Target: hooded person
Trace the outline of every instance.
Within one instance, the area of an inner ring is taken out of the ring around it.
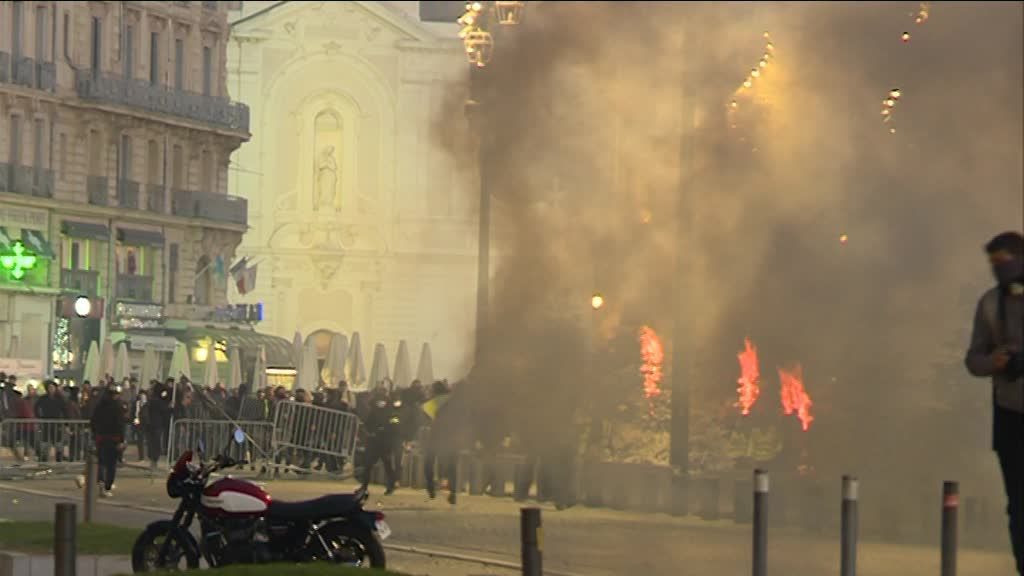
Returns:
[[[995,237],[984,247],[997,284],[983,294],[979,301],[975,314],[971,339],[965,358],[966,369],[974,376],[990,378],[993,390],[993,448],[998,458],[1008,499],[1009,532],[1018,573],[1024,575],[1024,440],[1024,326],[1024,236],[1016,232],[1005,232]]]
[[[124,438],[125,422],[125,413],[123,404],[120,399],[121,391],[120,386],[115,384],[106,389],[103,393],[90,420],[90,424],[97,447],[99,478],[103,486],[103,494],[106,498],[112,496],[117,467]]]

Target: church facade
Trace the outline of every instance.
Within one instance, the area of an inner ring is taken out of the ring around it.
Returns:
[[[367,367],[375,343],[384,343],[392,366],[399,339],[406,339],[414,357],[424,341],[431,345],[436,376],[458,378],[467,369],[472,350],[475,303],[477,207],[472,165],[443,146],[447,122],[464,122],[460,106],[449,106],[460,95],[467,64],[455,26],[419,22],[416,2],[245,2],[231,14],[231,37],[228,49],[228,88],[233,99],[249,105],[252,139],[231,156],[229,191],[248,200],[249,230],[237,252],[258,269],[254,290],[242,294],[230,288],[235,303],[263,303],[264,318],[259,330],[291,339],[297,329],[305,336],[360,332]],[[445,118],[444,109],[454,110],[455,117]]]

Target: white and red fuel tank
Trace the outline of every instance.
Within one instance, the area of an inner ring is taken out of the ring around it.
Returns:
[[[271,502],[271,496],[255,483],[244,480],[232,478],[223,478],[211,484],[204,489],[201,496],[200,503],[206,514],[213,517],[242,518],[260,516],[265,514]]]

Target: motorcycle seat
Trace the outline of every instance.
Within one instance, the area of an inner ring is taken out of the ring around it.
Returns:
[[[360,505],[360,501],[357,496],[350,494],[326,495],[325,496],[310,500],[297,502],[284,502],[272,500],[268,508],[267,514],[272,520],[295,521],[301,520],[316,521],[346,515]]]

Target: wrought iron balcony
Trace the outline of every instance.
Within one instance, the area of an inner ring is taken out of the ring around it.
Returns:
[[[87,188],[89,204],[100,206],[107,206],[109,199],[109,193],[107,179],[106,177],[89,175],[87,178]]]
[[[139,183],[131,180],[121,179],[118,182],[117,194],[119,207],[129,209],[139,209]]]
[[[46,170],[38,170],[34,167],[11,164],[6,164],[4,183],[5,187],[4,191],[15,194],[43,196],[47,190],[46,185]],[[49,189],[52,190],[52,178]]]
[[[0,51],[0,83],[9,83],[11,76],[11,57],[9,53]]]
[[[12,80],[14,84],[31,88],[35,86],[35,78],[36,68],[35,63],[32,58],[22,57],[13,59],[13,69]]]
[[[10,187],[11,171],[11,166],[6,163],[0,163],[0,192],[8,192]]]
[[[33,182],[31,192],[33,196],[45,198],[53,198],[54,174],[52,170],[37,168],[33,172]]]
[[[99,276],[98,271],[61,269],[61,288],[65,290],[74,291],[81,295],[98,296]]]
[[[137,302],[153,302],[153,277],[149,276],[145,276],[118,274],[117,278],[116,297],[119,299]]]
[[[192,218],[201,218],[221,222],[243,225],[247,224],[247,200],[237,196],[182,190],[174,190],[172,198],[172,211],[174,215]]]
[[[162,214],[166,212],[165,207],[165,194],[163,185],[150,184],[146,186],[146,192],[147,198],[146,209],[149,211]]]
[[[118,105],[145,111],[172,115],[232,130],[249,132],[249,108],[245,105],[225,98],[175,90],[161,86],[154,86],[143,80],[131,80],[94,74],[93,70],[81,70],[76,73],[76,87],[79,97],[86,100]]]

